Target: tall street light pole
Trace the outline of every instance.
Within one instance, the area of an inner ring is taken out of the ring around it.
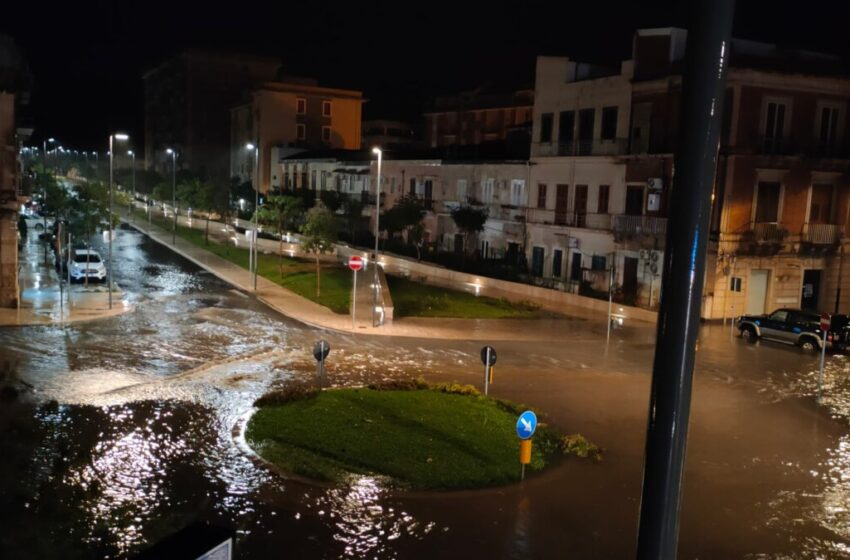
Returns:
[[[47,144],[56,142],[55,138],[47,138],[43,143],[43,151],[42,155],[43,165],[42,174],[46,174],[47,170]],[[46,213],[46,185],[43,184],[41,207],[43,219],[43,231],[47,232]],[[45,244],[45,263],[47,263],[47,248]]]
[[[373,290],[373,304],[372,308],[373,326],[378,326],[377,316],[379,284],[378,265],[379,239],[379,226],[380,208],[381,186],[382,158],[382,149],[373,146],[372,153],[377,155],[377,167],[375,219],[375,240],[374,263]]]
[[[135,154],[133,150],[128,150],[127,154],[131,157],[132,188],[132,196],[128,208],[128,216],[132,216],[132,220],[135,224],[135,215],[131,212],[135,202],[136,194],[135,169]]]
[[[172,210],[173,216],[172,239],[172,245],[176,244],[176,227],[177,223],[176,204],[176,150],[169,148],[165,152],[172,156]]]
[[[112,250],[114,233],[113,230],[113,215],[112,211],[113,197],[113,169],[114,153],[113,144],[114,140],[125,141],[129,138],[127,134],[117,133],[109,135],[109,180],[108,221],[109,225],[108,250],[108,264],[107,271],[108,299],[109,309],[112,309],[113,275]]]
[[[257,288],[258,256],[257,246],[258,238],[258,220],[259,198],[260,181],[259,172],[259,148],[258,144],[248,143],[246,149],[254,152],[254,179],[253,184],[255,192],[255,200],[253,222],[253,231],[250,249],[253,260],[249,259],[249,265],[252,269],[253,275],[253,289],[256,294]]]

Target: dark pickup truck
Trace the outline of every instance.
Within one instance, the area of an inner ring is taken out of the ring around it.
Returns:
[[[820,328],[820,315],[815,312],[784,308],[765,315],[746,315],[736,318],[736,325],[744,339],[752,341],[762,338],[799,346],[804,350],[813,352],[822,348],[823,334]],[[836,314],[831,316],[831,326],[826,335],[827,350],[846,352],[850,335],[850,318],[846,315]]]

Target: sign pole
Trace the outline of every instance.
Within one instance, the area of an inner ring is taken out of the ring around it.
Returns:
[[[353,282],[352,305],[352,328],[356,328],[356,306],[357,274],[357,270],[353,270]]]
[[[609,273],[609,283],[608,306],[607,324],[606,345],[606,351],[610,342],[611,326],[612,302],[613,275],[613,266],[612,266]]]
[[[820,320],[821,338],[821,353],[818,380],[817,404],[821,404],[822,395],[825,360],[825,353],[828,334],[831,324],[831,317],[828,313],[823,313]]]
[[[486,357],[484,371],[485,377],[484,382],[485,392],[485,396],[489,396],[489,378],[490,350],[489,345],[486,349]]]

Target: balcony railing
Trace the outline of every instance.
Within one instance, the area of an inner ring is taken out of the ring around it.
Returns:
[[[752,231],[755,241],[767,243],[780,243],[788,236],[788,231],[778,222],[757,222],[752,225]]]
[[[608,214],[596,214],[568,212],[559,212],[551,209],[529,208],[527,222],[532,223],[555,225],[571,227],[602,230],[612,230],[612,215]]]
[[[666,234],[667,219],[662,217],[633,215],[615,215],[613,218],[613,230],[618,233],[629,235],[649,235],[660,236]]]
[[[839,243],[841,232],[841,226],[834,224],[807,224],[802,237],[802,241],[814,244],[832,245]]]
[[[588,156],[619,155],[626,154],[628,149],[628,139],[617,138],[616,139],[578,140],[566,142],[540,142],[536,144],[537,153],[542,156]]]

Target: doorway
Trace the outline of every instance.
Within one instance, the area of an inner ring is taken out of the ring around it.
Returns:
[[[587,203],[588,197],[588,185],[575,185],[574,205],[575,221],[574,226],[582,228],[586,226]]]
[[[638,216],[643,214],[644,188],[643,186],[633,186],[627,186],[626,198],[625,215]]]
[[[582,257],[581,253],[576,251],[572,253],[570,280],[577,282],[581,281],[582,277]]]
[[[819,311],[819,296],[821,280],[821,270],[804,270],[801,298],[801,306],[802,310]]]
[[[768,283],[770,275],[770,270],[757,270],[755,269],[750,271],[748,282],[745,313],[749,315],[757,315],[765,313],[766,301],[768,289]]]
[[[555,223],[557,225],[567,225],[568,199],[569,185],[559,184],[556,187]]]
[[[638,259],[631,257],[625,257],[624,260],[623,279],[622,288],[624,299],[626,304],[632,305],[636,304],[638,283]]]

